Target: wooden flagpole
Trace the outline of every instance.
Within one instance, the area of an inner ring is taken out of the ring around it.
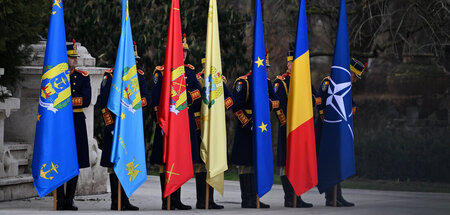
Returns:
[[[121,194],[122,196],[121,189],[121,184],[119,180],[118,181],[118,209],[117,207],[118,211],[121,211],[121,203],[122,205],[121,199],[122,201]]]
[[[56,189],[54,190],[53,191],[53,210],[55,210],[56,212],[57,208],[57,189]]]
[[[258,208],[259,210],[260,206],[260,200],[258,196],[256,194],[256,208]]]
[[[206,189],[205,200],[205,209],[208,210],[209,208],[209,185],[206,181],[205,185],[206,183],[206,187],[205,191]]]
[[[333,207],[337,207],[337,185],[334,186],[333,197]]]
[[[294,197],[293,202],[293,208],[297,208],[297,196],[294,190],[293,193],[293,199]]]
[[[167,210],[171,210],[171,193],[167,198]]]

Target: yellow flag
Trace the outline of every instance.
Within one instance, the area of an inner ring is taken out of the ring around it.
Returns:
[[[202,140],[200,156],[206,165],[207,173],[207,183],[223,195],[224,187],[224,173],[227,169],[226,130],[224,94],[222,76],[222,72],[218,23],[217,6],[216,0],[210,0],[208,15],[206,45],[206,57],[204,78],[205,82],[204,86],[205,96],[201,106],[202,121],[201,126]]]

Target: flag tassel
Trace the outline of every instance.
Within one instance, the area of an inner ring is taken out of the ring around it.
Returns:
[[[57,189],[53,190],[53,210],[56,211],[57,209],[57,190],[55,190]]]

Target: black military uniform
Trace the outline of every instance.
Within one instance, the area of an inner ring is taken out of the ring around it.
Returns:
[[[284,207],[294,207],[293,202],[295,193],[293,188],[291,184],[286,175],[286,155],[287,133],[286,122],[287,124],[287,116],[286,118],[288,96],[290,80],[290,68],[292,64],[293,58],[293,52],[288,52],[287,60],[288,68],[285,74],[277,76],[273,86],[276,97],[280,103],[279,108],[273,109],[276,113],[279,122],[278,129],[277,159],[277,164],[280,168],[280,176],[283,188],[285,194],[285,198]],[[313,206],[312,204],[304,202],[301,197],[302,196],[297,196],[297,208],[308,208]],[[316,98],[316,91],[312,85],[313,106],[321,102],[320,98]]]
[[[113,76],[114,68],[112,68],[105,71],[102,82],[100,90],[100,103],[102,114],[104,119],[105,127],[103,135],[103,143],[101,161],[101,166],[109,168],[108,170],[109,172],[111,191],[111,210],[118,210],[118,179],[112,168],[114,167],[114,164],[110,162],[113,138],[113,133],[115,125],[114,122],[116,118],[115,114],[110,111],[107,107],[112,80]],[[149,100],[149,95],[147,85],[145,79],[144,72],[138,68],[137,72],[138,76],[139,86],[141,97],[142,108],[145,108],[147,105],[147,100]],[[131,204],[122,187],[122,206],[121,210],[139,210],[139,208]],[[136,44],[134,44],[135,48],[135,55],[136,59],[140,58],[137,54],[136,48]]]
[[[253,162],[252,119],[252,100],[250,91],[252,83],[251,70],[249,73],[236,79],[234,86],[233,94],[234,104],[232,108],[234,113],[238,120],[236,125],[235,132],[234,143],[232,149],[231,159],[230,160],[231,164],[239,166],[239,173],[241,192],[241,197],[242,201],[241,206],[243,208],[256,208],[256,188],[254,179]],[[279,101],[273,100],[275,97],[270,80],[268,78],[269,101],[270,109],[279,107]],[[269,208],[270,206],[261,202],[260,203],[260,208]]]
[[[319,153],[322,130],[326,104],[327,103],[323,102],[322,104],[317,106],[319,113],[319,117],[316,118],[315,123],[316,152],[318,157]],[[352,58],[350,64],[350,68],[352,72],[352,78],[351,76],[352,83],[356,82],[356,78],[360,79],[362,74],[365,70],[366,66],[356,59]],[[318,91],[318,95],[322,100],[322,101],[326,101],[328,95],[327,90],[328,92],[328,87],[330,83],[330,76],[326,76],[322,81],[320,87]],[[351,207],[355,205],[355,204],[347,201],[343,198],[340,183],[337,183],[337,190],[336,207]],[[334,188],[331,188],[325,192],[326,206],[333,206],[333,194]],[[356,104],[352,99],[352,114],[355,115],[356,109]]]
[[[163,78],[164,66],[157,66],[153,73],[153,83],[151,89],[152,98],[151,99],[151,105],[153,109],[153,117],[156,121],[156,125],[150,161],[151,164],[156,164],[160,165],[160,178],[162,205],[162,210],[167,210],[167,198],[163,198],[163,194],[165,185],[165,178],[163,158],[163,137],[162,130],[157,121],[157,114]],[[187,95],[189,122],[190,129],[191,147],[192,158],[194,164],[201,162],[199,151],[193,149],[199,148],[201,142],[196,134],[196,124],[194,114],[197,106],[201,107],[201,103],[202,89],[196,78],[195,67],[189,64],[185,64],[185,72]],[[181,187],[170,195],[171,197],[171,209],[188,210],[192,209],[192,207],[181,202]],[[187,51],[188,47],[186,41],[186,36],[184,33],[183,38],[183,50]]]
[[[206,178],[207,174],[204,162],[201,160],[194,168],[196,183],[196,195],[197,199],[196,206],[197,209],[205,209],[206,199]],[[233,105],[233,101],[230,93],[225,83],[226,79],[222,74],[220,74],[222,78],[223,82],[224,96],[224,100],[226,111]],[[199,152],[201,143],[201,122],[200,118],[201,104],[200,102],[200,107],[197,112],[194,113],[196,125],[196,134],[198,137],[200,145],[196,150]],[[214,188],[209,185],[209,202],[208,209],[222,209],[225,207],[214,202]],[[203,67],[202,71],[196,74],[196,79],[200,84],[203,90],[201,91],[204,93],[204,73],[205,71]],[[205,62],[205,55],[203,52],[201,61],[204,68]],[[205,95],[203,94],[203,99]]]
[[[80,169],[90,167],[89,156],[89,146],[87,136],[85,117],[83,110],[84,108],[89,106],[91,99],[91,88],[89,74],[88,72],[75,69],[77,63],[70,63],[70,62],[77,61],[78,55],[76,43],[74,39],[72,44],[67,46],[67,54],[69,58],[69,63],[71,88],[74,124],[77,149],[78,164]],[[77,187],[78,175],[77,175],[66,183],[66,189],[64,192],[64,184],[57,188],[57,210],[78,210],[73,201]]]

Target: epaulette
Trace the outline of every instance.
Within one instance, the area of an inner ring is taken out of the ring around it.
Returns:
[[[196,74],[196,77],[199,81],[201,79],[203,74],[204,74],[204,68],[202,71]]]
[[[144,71],[143,71],[139,69],[137,71],[140,75],[144,75]]]
[[[114,72],[114,68],[111,68],[105,71],[107,73],[113,73]]]
[[[185,64],[185,67],[187,67],[191,69],[191,70],[195,70],[195,67],[193,65],[189,64]]]
[[[89,74],[89,72],[88,71],[84,71],[75,69],[75,71],[76,71],[80,73],[84,76],[88,76]]]
[[[237,80],[243,79],[241,80],[247,80],[248,78],[248,76],[246,75],[242,76],[240,76]]]
[[[329,80],[330,80],[330,76],[327,76],[323,78],[321,82],[322,82],[328,79]]]
[[[227,78],[222,74],[220,74],[222,79],[225,83],[227,82]]]
[[[280,80],[285,80],[285,77],[283,75],[279,75],[275,77]]]
[[[157,66],[156,65],[155,70],[164,71],[164,65],[160,65],[162,66]]]

